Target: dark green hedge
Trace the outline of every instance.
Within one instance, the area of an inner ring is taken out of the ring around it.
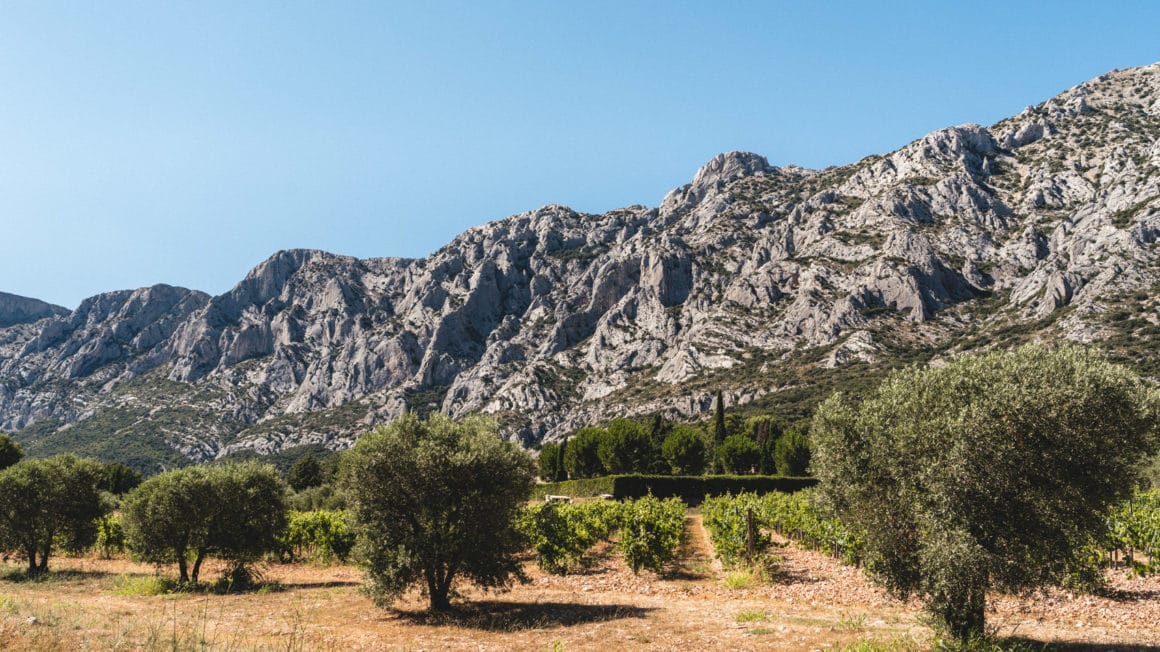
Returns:
[[[537,484],[533,487],[531,499],[536,500],[543,500],[546,495],[563,495],[573,497],[590,497],[605,494],[615,494],[615,482],[618,476],[605,476],[596,478],[568,480],[550,483]]]
[[[690,506],[699,505],[705,497],[731,493],[750,492],[762,494],[776,491],[790,493],[818,484],[815,478],[747,475],[673,476],[632,474],[540,484],[535,486],[532,498],[542,500],[545,495],[564,495],[574,497],[586,497],[609,493],[617,499],[633,499],[642,497],[650,493],[659,498],[679,497]]]

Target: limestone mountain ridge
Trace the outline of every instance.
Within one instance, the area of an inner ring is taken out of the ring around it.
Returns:
[[[724,389],[731,405],[775,406],[821,379],[864,378],[906,361],[930,364],[968,350],[1034,339],[1090,342],[1155,378],[1160,317],[1160,64],[1105,74],[989,127],[963,125],[936,131],[888,154],[822,170],[774,166],[757,153],[731,152],[715,157],[653,208],[636,205],[594,216],[553,205],[469,229],[428,257],[359,259],[311,250],[279,251],[219,297],[163,285],[91,296],[73,311],[0,294],[0,425],[35,453],[71,450],[155,468],[242,454],[269,454],[305,445],[336,449],[348,446],[359,433],[410,410],[495,414],[507,435],[531,445],[616,416],[661,413],[673,418],[694,419],[710,408],[712,393]]]

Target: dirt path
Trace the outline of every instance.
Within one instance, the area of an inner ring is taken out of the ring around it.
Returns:
[[[714,551],[698,510],[690,510],[686,516],[684,533],[681,545],[677,552],[674,575],[684,580],[715,580],[721,577],[721,564],[716,560]]]

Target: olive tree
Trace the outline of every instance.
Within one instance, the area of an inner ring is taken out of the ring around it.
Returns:
[[[285,527],[287,519],[286,487],[274,467],[251,462],[219,467],[188,467],[151,477],[127,495],[123,503],[124,525],[130,546],[145,559],[157,563],[177,563],[180,581],[197,583],[203,561],[212,555],[229,560],[237,568],[278,547],[277,537]]]
[[[95,542],[97,533],[96,520],[106,511],[98,487],[102,479],[102,467],[98,462],[69,455],[60,455],[49,458],[22,461],[0,472],[0,548],[19,551],[27,560],[29,573],[46,572],[54,545],[61,543],[70,549],[81,549]]]
[[[505,587],[514,579],[524,579],[516,555],[524,550],[526,543],[514,526],[518,510],[529,495],[535,473],[535,463],[518,446],[500,439],[494,420],[472,416],[458,423],[436,412],[426,422],[411,413],[360,438],[344,460],[341,478],[359,534],[360,553],[366,565],[370,592],[379,605],[388,604],[413,584],[419,583],[425,589],[431,610],[448,609],[453,583],[460,577],[486,588]]]
[[[983,632],[986,591],[1021,592],[1062,580],[1066,574],[1085,567],[1081,549],[1103,530],[1108,507],[1129,495],[1145,454],[1156,446],[1158,409],[1157,395],[1129,371],[1086,349],[1028,346],[1009,353],[994,353],[958,359],[941,368],[916,368],[895,372],[859,403],[837,394],[818,407],[811,430],[814,449],[813,469],[820,481],[820,494],[843,520],[864,532],[872,575],[896,596],[918,595],[934,618],[952,636],[962,640]]]

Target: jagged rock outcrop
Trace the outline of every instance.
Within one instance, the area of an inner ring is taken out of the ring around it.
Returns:
[[[361,259],[305,250],[278,252],[221,297],[163,286],[94,296],[70,314],[25,302],[22,313],[0,297],[0,316],[26,314],[0,329],[0,427],[43,438],[117,412],[122,434],[151,426],[165,443],[196,461],[248,449],[268,452],[305,442],[342,447],[359,431],[409,409],[496,413],[509,435],[533,442],[609,416],[659,411],[687,417],[710,407],[701,392],[683,390],[689,382],[712,376],[742,403],[770,396],[769,373],[798,359],[821,368],[874,364],[907,347],[928,347],[953,355],[958,336],[1004,325],[1060,323],[1060,336],[1097,342],[1112,332],[1103,317],[1123,295],[1151,297],[1160,281],[1160,64],[1103,75],[992,127],[965,125],[937,131],[888,154],[825,170],[773,166],[760,155],[735,151],[717,156],[653,209],[638,205],[595,216],[552,205],[468,230],[426,259]],[[202,415],[162,422],[160,415]]]

